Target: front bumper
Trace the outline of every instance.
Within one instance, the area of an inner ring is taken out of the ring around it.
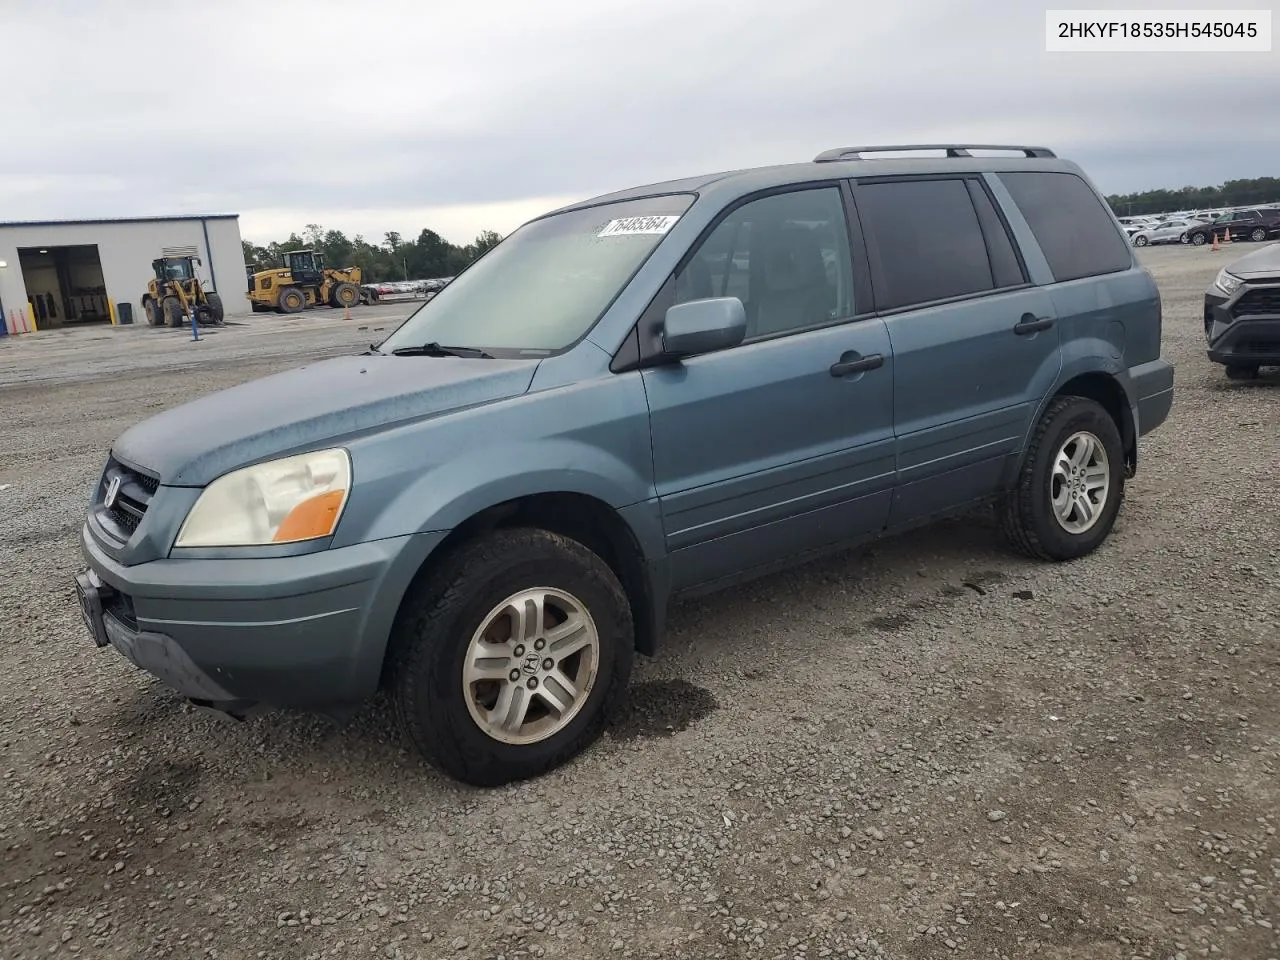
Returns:
[[[1208,358],[1213,362],[1234,365],[1280,365],[1280,283],[1257,284],[1247,283],[1230,298],[1213,289],[1205,294],[1204,319]]]
[[[430,552],[445,536],[444,532],[410,535],[292,557],[261,559],[159,560],[124,567],[103,553],[86,524],[81,539],[87,569],[76,577],[76,589],[86,627],[97,646],[112,646],[128,660],[191,700],[232,710],[248,704],[316,709],[337,708],[358,703],[376,692],[391,626],[407,587]]]

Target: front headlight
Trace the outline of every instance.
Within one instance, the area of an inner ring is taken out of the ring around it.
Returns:
[[[1216,277],[1215,282],[1216,287],[1228,296],[1233,295],[1243,284],[1243,280],[1227,272],[1226,268],[1223,268]]]
[[[289,543],[331,536],[345,506],[351,483],[350,457],[344,449],[331,449],[279,459],[237,470],[218,478],[203,491],[179,531],[175,547],[230,547]]]

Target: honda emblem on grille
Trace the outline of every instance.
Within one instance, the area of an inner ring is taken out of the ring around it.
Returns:
[[[114,507],[121,485],[121,477],[117,475],[110,480],[107,488],[103,502],[104,505],[108,510]]]

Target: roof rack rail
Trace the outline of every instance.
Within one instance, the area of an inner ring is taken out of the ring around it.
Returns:
[[[814,158],[813,162],[820,163],[864,158],[862,154],[930,150],[944,150],[948,158],[963,158],[972,157],[972,150],[993,150],[1019,152],[1028,158],[1055,159],[1057,155],[1049,148],[1030,146],[954,144],[911,144],[907,145],[885,145],[836,148],[824,151]]]

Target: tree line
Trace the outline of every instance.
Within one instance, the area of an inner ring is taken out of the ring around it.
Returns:
[[[424,228],[415,240],[405,240],[399,232],[386,232],[381,243],[373,244],[358,234],[350,239],[340,230],[326,229],[317,224],[308,224],[300,235],[295,231],[283,242],[273,241],[263,246],[242,239],[245,261],[249,267],[262,270],[280,266],[284,252],[307,249],[323,254],[325,265],[338,268],[360,266],[364,283],[442,278],[456,275],[468,264],[498,243],[503,237],[490,229],[481,233],[469,244],[459,246],[445,239],[433,230]]]
[[[1128,216],[1158,214],[1186,210],[1196,210],[1226,207],[1244,207],[1252,205],[1280,202],[1280,178],[1264,177],[1252,179],[1229,180],[1219,186],[1201,187],[1187,186],[1180,189],[1158,189],[1137,193],[1107,196],[1107,199],[1117,216]]]
[[[458,246],[425,227],[415,240],[406,240],[396,231],[384,233],[381,243],[371,243],[359,234],[349,239],[342,231],[308,224],[300,235],[295,231],[283,242],[273,241],[264,246],[242,240],[246,264],[262,269],[281,265],[281,255],[289,250],[312,249],[323,254],[327,265],[335,267],[360,266],[364,282],[429,279],[453,276],[503,238],[492,230],[483,231],[469,244]],[[1158,214],[1187,209],[1208,209],[1280,202],[1280,177],[1229,180],[1218,186],[1150,190],[1138,193],[1110,195],[1106,198],[1118,216]]]

